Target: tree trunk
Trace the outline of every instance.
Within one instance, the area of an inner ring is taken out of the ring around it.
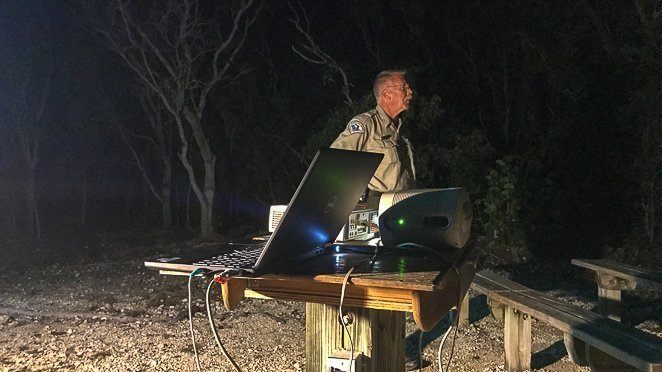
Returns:
[[[645,180],[641,182],[641,203],[644,215],[643,220],[644,229],[646,237],[649,243],[654,242],[656,233],[655,234],[656,226],[656,204],[658,199],[656,193],[654,180]]]
[[[81,199],[82,197],[81,206],[81,210],[79,223],[81,227],[85,227],[86,225],[86,219],[87,201],[87,197],[88,187],[87,178],[84,173],[83,177],[82,194]]]
[[[170,158],[164,158],[163,174],[161,195],[162,215],[162,225],[164,229],[169,229],[172,225],[171,200],[172,174],[172,166]]]
[[[203,201],[201,201],[201,238],[208,239],[212,237],[215,232],[213,207],[214,203],[216,185],[215,184],[215,160],[209,161],[207,157],[202,156],[205,162],[205,173]],[[215,159],[215,158],[212,154],[212,158]],[[212,152],[208,149],[209,153]]]
[[[200,214],[200,230],[201,228],[200,237],[203,239],[207,239],[212,238],[215,233],[213,222],[213,205],[208,204],[205,200],[201,203]]]
[[[186,196],[186,217],[185,219],[186,227],[190,229],[191,227],[191,213],[190,209],[191,205],[191,198],[192,186],[189,182],[187,189]]]
[[[41,234],[40,231],[39,215],[36,197],[35,182],[35,168],[29,167],[25,186],[26,198],[26,223],[27,232],[34,238],[39,239]]]
[[[202,190],[197,184],[192,166],[186,156],[186,149],[181,149],[180,158],[189,175],[189,180],[200,205],[200,238],[205,239],[212,238],[215,233],[215,229],[213,223],[213,207],[216,187],[215,170],[216,157],[213,153],[209,144],[209,141],[203,130],[201,122],[201,117],[188,108],[184,108],[183,112],[185,118],[193,132],[193,136],[200,152],[204,165],[204,177]]]

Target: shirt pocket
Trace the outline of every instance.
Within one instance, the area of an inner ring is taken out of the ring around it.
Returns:
[[[384,159],[381,163],[392,162],[397,159],[397,143],[389,137],[383,139],[379,137],[377,138],[372,138],[367,147],[367,151],[371,152],[375,152],[384,154]]]

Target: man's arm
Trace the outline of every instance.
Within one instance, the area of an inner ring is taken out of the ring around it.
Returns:
[[[337,137],[330,147],[334,148],[359,151],[364,151],[366,140],[368,136],[366,125],[357,119],[352,119],[348,124],[344,131]]]

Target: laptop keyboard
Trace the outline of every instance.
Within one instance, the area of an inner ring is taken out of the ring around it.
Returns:
[[[208,267],[239,268],[252,268],[255,264],[260,255],[265,248],[265,244],[258,244],[252,245],[242,245],[241,248],[227,252],[194,262],[193,265],[197,266]]]

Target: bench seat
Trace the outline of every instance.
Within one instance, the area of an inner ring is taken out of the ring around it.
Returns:
[[[607,317],[578,307],[524,286],[485,269],[476,275],[472,284],[473,289],[485,294],[494,303],[502,304],[504,308],[505,331],[504,340],[506,351],[506,368],[510,370],[522,370],[530,368],[530,316],[543,321],[562,331],[565,335],[566,346],[576,349],[567,351],[581,364],[588,361],[594,370],[627,370],[628,366],[645,371],[662,371],[662,338],[622,324]]]

